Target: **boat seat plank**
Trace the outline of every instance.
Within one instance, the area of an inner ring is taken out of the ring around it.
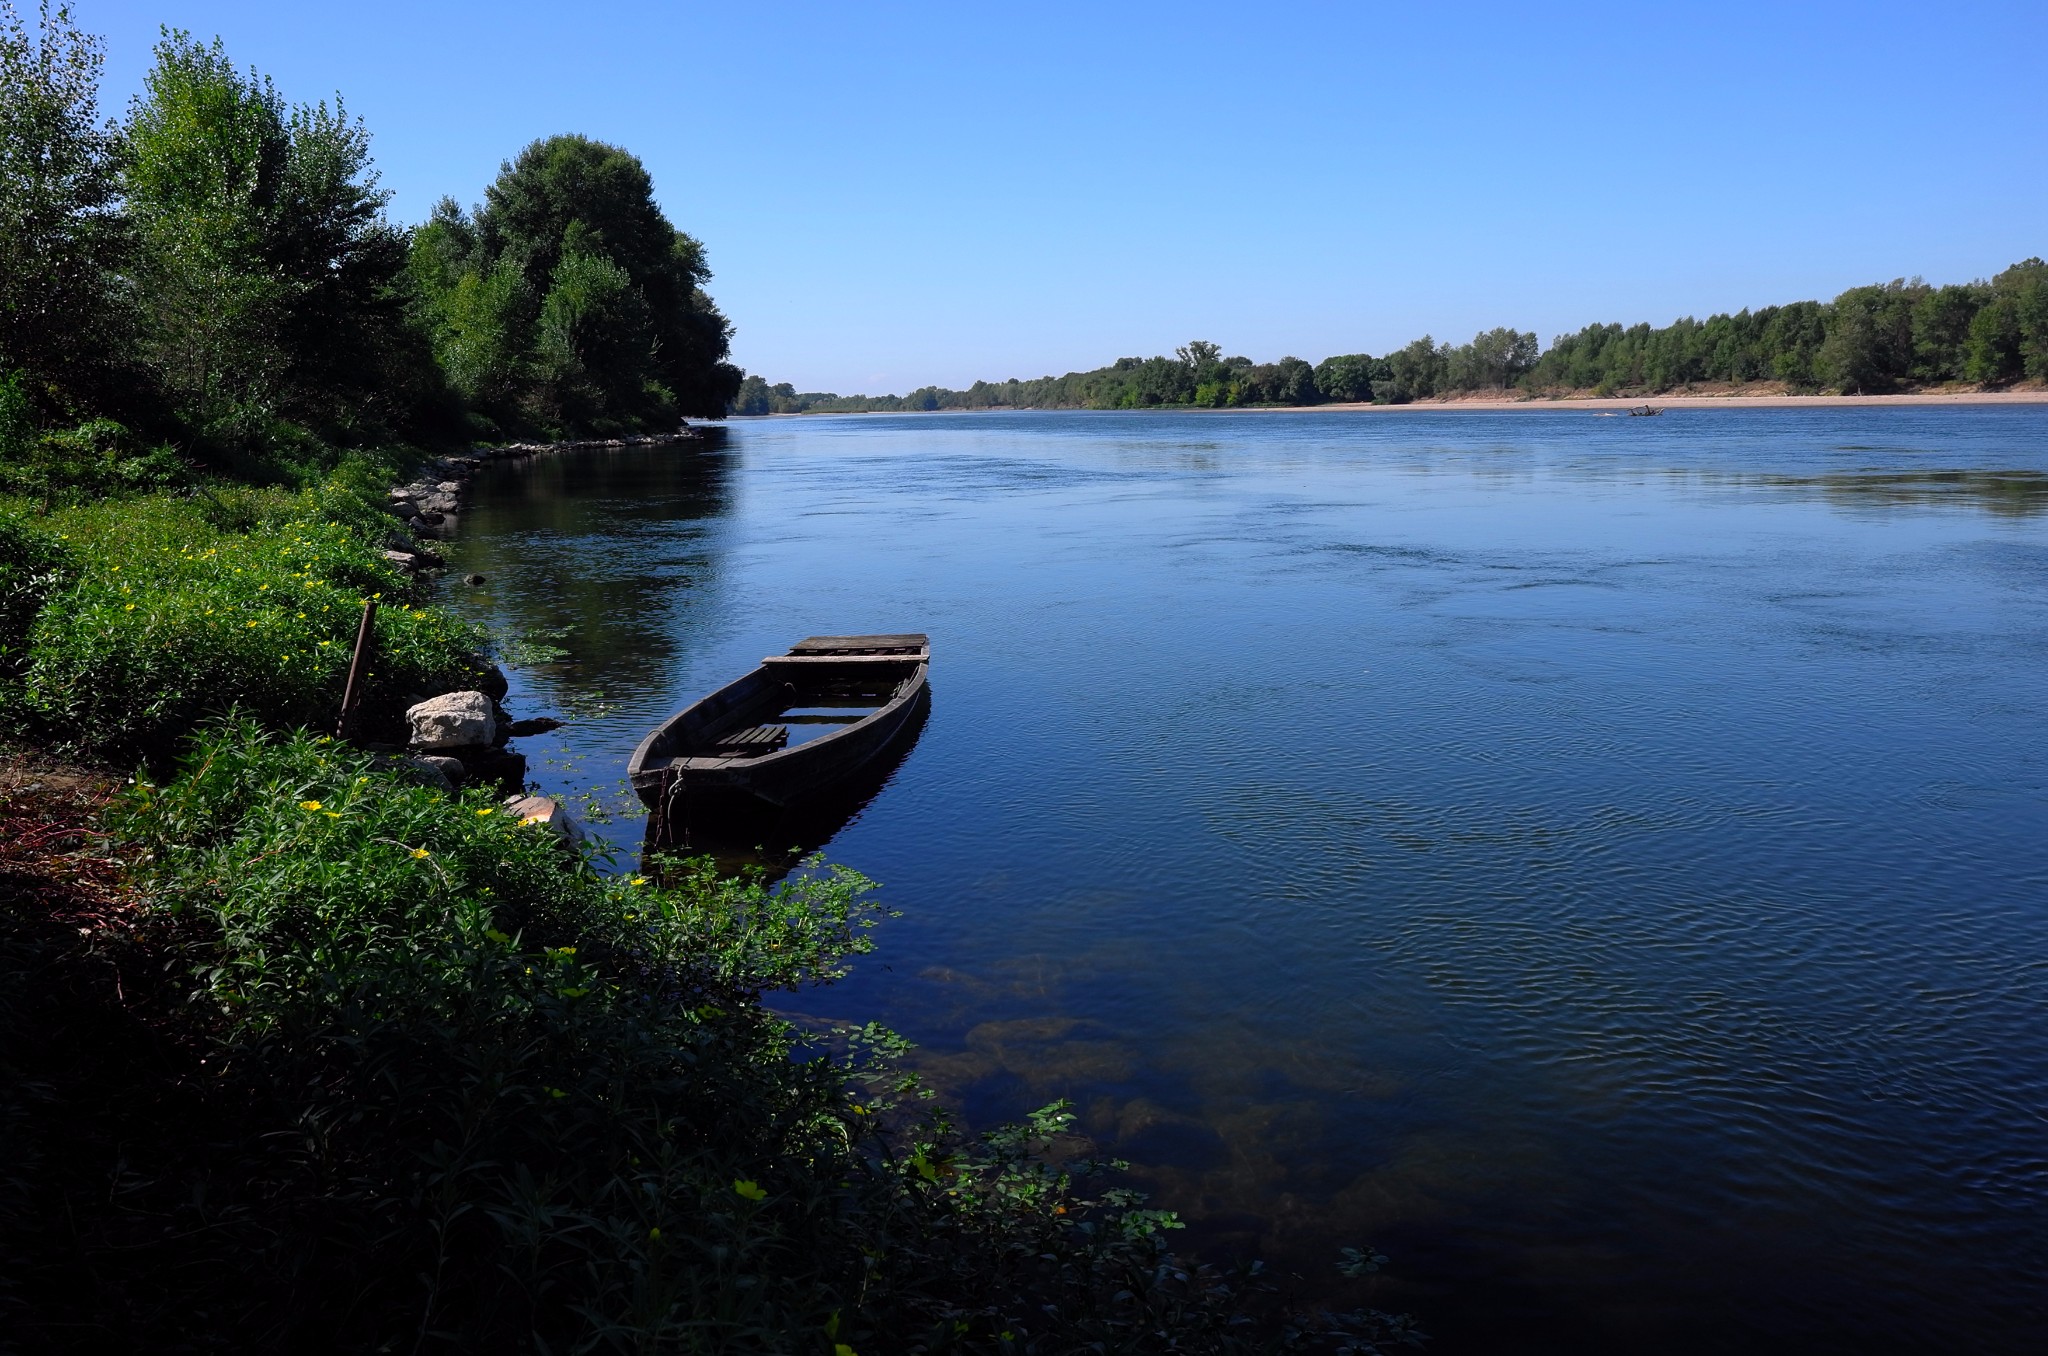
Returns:
[[[814,654],[788,654],[763,657],[762,663],[769,666],[782,665],[810,666],[815,665],[896,664],[924,662],[929,658],[926,654],[919,652],[898,654],[852,654],[836,655]]]
[[[764,752],[771,751],[786,744],[788,737],[788,727],[784,725],[767,726],[763,725],[730,733],[716,737],[711,743],[714,748],[724,750],[744,750],[750,752]]]

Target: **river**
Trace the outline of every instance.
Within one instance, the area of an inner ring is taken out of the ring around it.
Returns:
[[[808,633],[926,631],[932,636],[932,711],[913,750],[849,820],[816,828],[829,856],[881,881],[897,917],[850,980],[779,1001],[805,1018],[881,1019],[917,1042],[922,1073],[974,1125],[995,1123],[1062,1096],[1205,1251],[1259,1250],[1319,1286],[1340,1245],[1370,1240],[1393,1259],[1373,1302],[1420,1313],[1444,1353],[2035,1351],[2048,1310],[2048,405],[1958,409],[1674,410],[1655,420],[1538,412],[1007,413],[738,420],[702,447],[577,452],[488,469],[462,518],[450,602],[502,633],[555,633],[568,661],[516,667],[510,705],[570,723],[525,745],[539,786],[587,809],[623,802],[623,760],[647,728]],[[639,823],[601,824],[631,864]]]

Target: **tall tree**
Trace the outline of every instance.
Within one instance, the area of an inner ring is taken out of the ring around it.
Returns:
[[[123,188],[136,239],[136,324],[140,349],[185,421],[205,439],[225,444],[261,444],[290,424],[309,426],[328,436],[381,436],[420,417],[439,384],[429,352],[410,326],[398,281],[406,259],[404,237],[384,219],[366,130],[337,103],[287,107],[269,79],[234,69],[218,40],[203,46],[181,31],[166,30],[127,125],[128,153]]]
[[[522,319],[531,338],[525,346],[541,367],[527,393],[530,408],[582,428],[608,422],[643,425],[678,415],[720,417],[737,392],[742,374],[727,362],[731,327],[703,289],[710,276],[701,243],[673,227],[654,200],[652,181],[641,161],[622,148],[567,134],[534,142],[503,168],[474,219],[437,217],[445,234],[473,233],[474,247],[464,267],[481,275],[506,267],[518,276],[529,312]],[[624,334],[606,332],[599,313],[627,322]],[[595,398],[580,404],[557,398],[573,387]]]
[[[33,30],[11,3],[0,3],[0,261],[0,370],[17,369],[25,375],[23,398],[47,408],[94,402],[96,380],[108,355],[109,279],[122,234],[116,213],[119,137],[114,125],[99,121],[98,82],[105,52],[99,38],[78,31],[67,7],[54,8],[41,4]]]
[[[1314,368],[1314,382],[1321,394],[1331,400],[1350,402],[1371,401],[1374,397],[1371,369],[1373,361],[1368,354],[1330,356]]]

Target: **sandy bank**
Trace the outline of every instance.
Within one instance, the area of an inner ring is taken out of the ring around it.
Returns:
[[[1675,395],[1644,398],[1518,398],[1424,401],[1403,405],[1335,403],[1312,407],[1319,410],[1379,412],[1406,411],[1521,411],[1618,412],[1647,405],[1657,409],[1798,408],[2048,404],[2048,388],[1997,392],[1935,392],[1888,395]]]

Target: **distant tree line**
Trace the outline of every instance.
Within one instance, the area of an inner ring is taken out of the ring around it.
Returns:
[[[1390,404],[1484,393],[1650,395],[1706,384],[1779,384],[1793,392],[1881,393],[1954,382],[1998,388],[2025,379],[2048,380],[2048,264],[2036,257],[2014,265],[1989,281],[1933,287],[1917,279],[1849,289],[1830,303],[1809,301],[1673,322],[1670,326],[1595,324],[1540,348],[1535,334],[1497,327],[1456,346],[1425,336],[1379,358],[1364,353],[1333,356],[1313,365],[1293,356],[1269,364],[1227,356],[1215,344],[1196,340],[1169,357],[1123,358],[1104,368],[1022,381],[978,382],[962,392],[929,386],[899,397],[805,393],[749,375],[740,387],[731,412],[743,414],[1018,407],[1120,409],[1161,407],[1302,406],[1341,401]]]
[[[426,226],[411,230],[388,221],[365,127],[341,103],[289,104],[268,78],[236,69],[221,47],[166,28],[141,91],[122,120],[101,120],[97,101],[104,46],[47,4],[30,20],[0,1],[0,472],[55,456],[132,467],[138,448],[163,442],[202,462],[283,465],[349,447],[481,437],[642,430],[725,413],[742,375],[725,361],[730,328],[707,296],[703,247],[663,218],[644,167],[626,151],[572,135],[536,142],[506,166],[473,214],[444,201]]]

